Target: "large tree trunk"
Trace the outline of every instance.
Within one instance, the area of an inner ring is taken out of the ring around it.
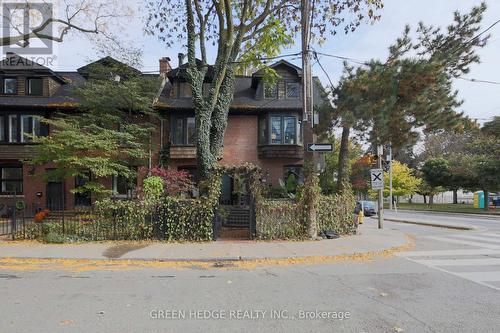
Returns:
[[[459,190],[455,189],[453,191],[453,204],[458,204],[458,198],[457,191]]]
[[[483,190],[484,196],[484,210],[487,211],[489,210],[489,194],[488,190]]]
[[[338,171],[338,180],[337,187],[338,191],[342,191],[344,183],[349,182],[348,176],[348,172],[349,150],[349,144],[350,126],[344,124],[342,132],[341,143],[339,152]]]
[[[430,194],[432,195],[429,195],[429,204],[432,205],[433,205],[434,195]]]
[[[425,195],[423,195],[424,204],[427,204],[427,196]]]

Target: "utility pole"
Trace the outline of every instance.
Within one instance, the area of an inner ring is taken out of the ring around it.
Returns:
[[[379,229],[383,229],[383,189],[379,189],[378,192],[378,227]],[[379,145],[377,148],[378,162],[378,167],[382,172],[383,174],[382,160],[383,152],[383,145]]]
[[[392,160],[392,146],[390,143],[388,149],[389,151],[387,157],[387,159],[389,163],[389,208],[392,212],[393,208],[393,185],[392,183],[393,179]]]
[[[307,144],[315,142],[313,128],[314,124],[313,109],[312,86],[311,61],[310,44],[310,0],[301,0],[301,30],[302,62],[302,101],[303,113],[302,120],[304,135],[304,153],[306,178],[315,177],[316,168],[315,163],[315,153],[307,151]],[[316,198],[309,194],[307,209],[308,235],[312,239],[317,239],[317,228],[315,202]]]

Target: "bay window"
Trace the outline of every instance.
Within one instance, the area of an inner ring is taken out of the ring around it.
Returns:
[[[0,188],[1,194],[22,194],[23,190],[23,171],[22,166],[0,166]]]
[[[171,141],[173,145],[195,145],[196,126],[194,117],[180,116],[172,116],[171,135]]]
[[[0,116],[0,142],[4,142],[5,140],[5,123],[4,116]]]
[[[36,117],[28,115],[23,115],[22,114],[21,119],[22,126],[20,136],[21,134],[21,142],[27,142],[31,141],[31,136],[35,136],[40,135],[40,120]]]
[[[0,142],[17,143],[26,143],[31,141],[33,136],[39,136],[43,134],[45,128],[38,117],[34,115],[29,115],[9,114],[11,115],[0,116]]]
[[[264,116],[259,119],[259,144],[262,145],[302,145],[300,122],[298,115],[286,114],[272,114],[269,116]]]
[[[9,115],[8,118],[8,142],[9,142],[13,143],[18,142],[18,116],[16,115]]]

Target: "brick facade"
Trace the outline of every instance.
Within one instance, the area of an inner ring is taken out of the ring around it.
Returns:
[[[297,129],[300,122],[301,102],[297,97],[288,99],[286,92],[286,82],[300,82],[300,69],[288,63],[281,61],[274,68],[284,80],[277,83],[278,92],[275,100],[266,99],[263,95],[263,81],[258,71],[251,76],[243,76],[237,77],[235,97],[229,111],[228,124],[224,140],[223,156],[220,163],[224,165],[240,165],[246,163],[251,163],[261,167],[267,184],[277,186],[284,175],[287,166],[301,166],[303,162],[303,147],[301,143],[301,133],[298,129],[293,140],[279,144],[269,141],[262,145],[259,141],[259,128],[261,120],[265,119],[270,123],[271,115],[281,115],[281,117],[293,117]],[[196,148],[192,145],[172,145],[171,121],[174,114],[184,116],[194,114],[190,90],[182,76],[181,68],[171,69],[169,62],[169,58],[165,57],[160,60],[160,70],[169,80],[156,105],[163,120],[151,119],[155,126],[152,143],[153,147],[150,163],[153,167],[158,164],[161,150],[168,146],[170,150],[169,168],[188,168],[192,169],[196,167]],[[37,76],[43,77],[43,96],[26,96],[26,80],[30,73],[8,74],[18,76],[18,96],[0,96],[0,117],[11,114],[13,105],[19,114],[28,114],[49,115],[54,112],[60,112],[56,105],[71,105],[75,103],[67,93],[75,82],[82,82],[86,79],[83,71],[55,73],[47,68],[37,68]],[[17,200],[23,200],[28,207],[45,208],[49,194],[57,191],[57,185],[47,185],[42,176],[51,165],[35,167],[23,165],[23,194],[15,198],[11,195],[0,195],[0,202],[10,205]],[[33,145],[5,142],[0,142],[0,166],[19,165],[32,154]],[[65,208],[72,211],[75,207],[75,195],[71,193],[75,186],[75,178],[69,178],[64,183]],[[112,189],[112,178],[100,180],[108,189]],[[284,119],[280,136],[285,137]],[[138,178],[138,185],[142,184],[142,179]],[[272,140],[270,135],[266,140]],[[208,83],[203,84],[208,87]]]

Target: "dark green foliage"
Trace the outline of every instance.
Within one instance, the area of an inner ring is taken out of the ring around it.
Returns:
[[[426,161],[421,170],[423,174],[424,179],[427,183],[433,187],[440,187],[438,186],[446,187],[450,184],[452,176],[451,167],[448,161],[443,158],[434,158]]]
[[[390,48],[389,57],[384,61],[372,60],[364,66],[357,68],[350,67],[346,63],[344,74],[334,92],[336,108],[334,115],[341,118],[340,124],[344,131],[352,127],[368,140],[372,147],[382,144],[391,144],[395,151],[412,146],[416,143],[422,130],[427,133],[434,132],[441,129],[462,128],[467,121],[455,110],[462,104],[452,86],[453,79],[469,71],[470,65],[480,61],[476,50],[486,45],[487,38],[472,38],[480,28],[483,12],[487,9],[484,3],[465,14],[454,13],[454,22],[444,32],[439,28],[419,24],[416,37],[413,41],[408,25],[403,34]],[[344,153],[338,167],[346,165],[347,154]]]
[[[483,127],[481,128],[481,132],[487,136],[491,136],[500,137],[500,116],[495,116],[491,121],[484,123]]]

